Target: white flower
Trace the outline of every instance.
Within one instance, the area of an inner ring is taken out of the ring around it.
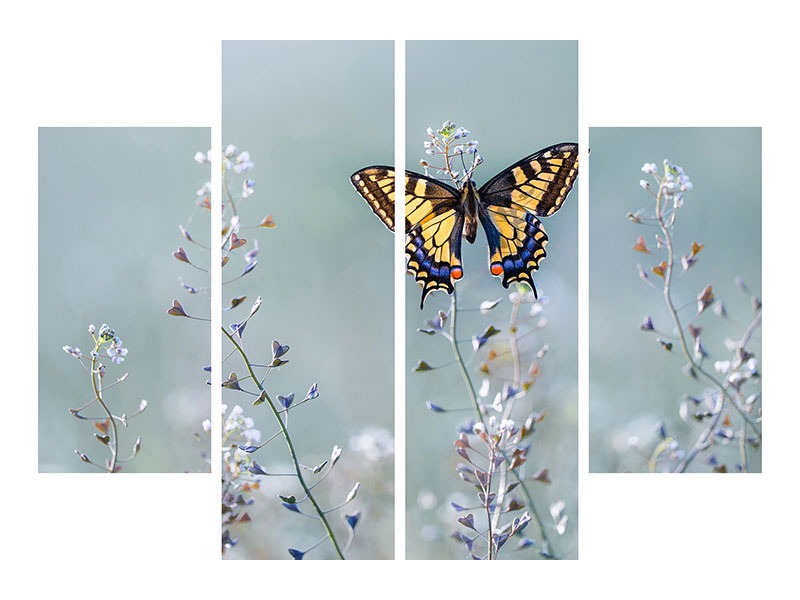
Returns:
[[[657,170],[655,163],[645,163],[642,167],[641,169],[644,173],[649,174],[654,174],[658,171]]]
[[[211,192],[211,186],[210,182],[206,182],[203,186],[196,191],[196,195],[199,197],[202,196],[206,196],[210,194]]]
[[[245,179],[243,183],[242,196],[243,199],[249,197],[254,191],[255,181],[251,179]]]
[[[644,190],[648,190],[650,189],[650,185],[648,181],[641,179],[643,180],[640,180],[639,184]]]
[[[502,431],[512,433],[515,431],[515,422],[511,419],[505,419],[501,421],[500,428]]]
[[[248,160],[246,161],[240,161],[238,159],[233,168],[234,171],[239,174],[242,174],[248,171],[254,167],[254,163]]]
[[[261,439],[261,434],[260,430],[253,428],[248,428],[242,433],[247,442],[253,445],[257,445]]]

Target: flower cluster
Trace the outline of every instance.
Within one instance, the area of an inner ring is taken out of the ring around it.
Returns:
[[[549,508],[554,521],[550,527],[543,522],[533,502],[528,483],[550,484],[549,468],[539,465],[532,474],[527,472],[531,445],[537,427],[546,419],[546,412],[532,411],[525,401],[541,374],[540,362],[549,351],[549,344],[543,343],[533,355],[527,369],[523,369],[523,354],[519,342],[521,337],[541,333],[548,324],[543,310],[548,298],[536,298],[526,286],[519,286],[508,295],[510,310],[507,336],[491,325],[472,339],[473,354],[480,358],[479,371],[484,377],[474,399],[477,419],[464,425],[454,445],[457,455],[466,462],[457,465],[458,477],[475,487],[478,503],[471,506],[450,503],[460,515],[458,521],[464,530],[455,532],[452,536],[462,543],[474,559],[495,559],[511,537],[518,536],[517,550],[535,547],[543,558],[556,558],[547,530],[552,527],[560,537],[566,533],[568,518],[563,500],[556,501]],[[484,301],[479,307],[482,314],[489,314],[502,300]],[[526,528],[531,521],[535,522],[539,541],[525,535]],[[530,311],[521,309],[530,304]],[[510,369],[506,360],[510,356]]]
[[[102,342],[110,342],[109,346],[106,350],[106,355],[111,358],[111,361],[116,364],[121,364],[128,352],[128,350],[122,346],[122,340],[105,324],[103,324],[98,332],[98,336]],[[90,326],[90,333],[94,327]]]
[[[250,453],[242,449],[259,444],[261,440],[261,432],[256,428],[253,418],[244,416],[243,408],[238,404],[229,409],[223,403],[222,463],[222,553],[231,548],[238,542],[231,534],[230,527],[236,523],[242,524],[251,521],[247,512],[242,512],[243,508],[254,503],[251,493],[259,487],[258,478],[250,471],[259,467],[251,458]]]
[[[425,153],[430,156],[440,156],[444,162],[444,167],[433,166],[426,160],[421,160],[420,164],[425,170],[427,176],[431,170],[439,174],[446,175],[457,188],[461,189],[471,177],[474,171],[484,160],[477,151],[479,142],[474,140],[466,140],[472,133],[463,127],[458,127],[450,121],[445,121],[440,129],[435,131],[431,128],[427,128],[427,135],[431,139],[424,141]],[[458,156],[461,160],[463,172],[453,168],[453,162]],[[464,155],[472,155],[468,166],[464,159]]]

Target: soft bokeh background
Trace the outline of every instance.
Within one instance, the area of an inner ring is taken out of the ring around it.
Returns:
[[[419,160],[426,157],[423,146],[428,126],[437,129],[447,119],[470,130],[485,161],[477,170],[474,178],[479,186],[501,170],[529,154],[554,143],[577,140],[578,80],[578,42],[407,42],[407,112],[406,153],[407,169],[421,171]],[[460,480],[454,469],[460,461],[451,444],[470,413],[434,414],[424,407],[427,399],[447,408],[470,406],[468,397],[457,365],[430,372],[411,372],[420,358],[435,366],[452,361],[452,350],[443,338],[432,338],[415,331],[440,310],[449,310],[451,297],[440,291],[428,296],[422,313],[419,308],[421,288],[407,277],[407,384],[407,556],[412,559],[465,558],[465,548],[448,537],[457,528],[456,515],[449,503],[474,504],[473,488]],[[523,403],[531,410],[547,410],[549,415],[530,440],[529,473],[548,466],[553,484],[548,486],[534,481],[530,486],[538,509],[547,524],[552,525],[548,509],[550,503],[563,498],[571,520],[566,535],[560,538],[549,530],[556,551],[565,558],[577,556],[577,210],[578,188],[577,183],[563,207],[553,217],[542,220],[550,239],[546,257],[534,279],[540,296],[550,298],[545,313],[550,324],[538,336],[529,336],[522,348],[524,369],[542,344],[550,343],[550,352],[541,362],[543,373]],[[477,307],[482,300],[506,297],[509,291],[488,270],[486,237],[481,230],[474,245],[463,242],[464,279],[458,283],[459,307]],[[461,312],[459,318],[459,339],[481,333],[489,322],[506,334],[510,305],[506,300],[488,316]],[[508,558],[538,558],[534,549],[518,553],[507,546],[500,554]],[[479,360],[469,363],[473,380],[480,385]],[[492,377],[492,395],[502,387],[503,378]],[[489,346],[500,344],[502,335],[493,339]],[[533,538],[536,527],[531,523],[528,533]]]
[[[130,463],[124,465],[123,472],[203,472],[207,467],[200,455],[209,445],[193,438],[210,412],[210,396],[203,367],[210,359],[209,328],[205,323],[179,321],[166,314],[172,300],[180,294],[179,277],[188,270],[170,254],[183,241],[177,226],[196,214],[193,231],[198,238],[208,240],[209,219],[196,205],[196,191],[210,178],[209,168],[193,161],[193,154],[210,146],[210,130],[206,128],[43,128],[39,132],[39,470],[43,472],[100,472],[93,466],[82,463],[72,451],[77,448],[102,465],[109,452],[93,438],[94,426],[71,416],[67,409],[79,407],[92,398],[90,378],[73,357],[63,352],[62,345],[78,346],[86,355],[92,348],[87,326],[107,323],[117,331],[130,353],[119,367],[108,362],[106,385],[127,371],[130,377],[104,395],[116,415],[135,412],[142,398],[150,401],[146,411],[121,429],[120,456],[127,456],[139,434],[143,439],[141,453]],[[194,312],[208,316],[208,296],[202,294],[193,300]],[[87,416],[100,415],[99,407],[85,410]]]
[[[695,440],[704,424],[683,422],[678,415],[679,402],[688,394],[702,396],[703,384],[689,379],[680,371],[685,361],[680,353],[667,354],[655,340],[656,336],[638,329],[645,315],[651,315],[657,330],[672,331],[661,288],[653,289],[638,278],[637,263],[648,269],[660,261],[631,249],[641,234],[651,249],[656,248],[654,228],[632,224],[625,215],[647,206],[652,214],[653,197],[639,187],[639,179],[651,179],[640,170],[644,162],[654,162],[662,173],[664,158],[683,167],[695,186],[693,191],[685,193],[674,230],[675,253],[687,253],[693,241],[705,244],[696,265],[674,279],[673,296],[676,307],[689,303],[689,307],[679,313],[686,321],[696,310],[695,297],[710,283],[716,298],[723,301],[729,316],[725,321],[708,309],[695,324],[703,326],[703,344],[713,360],[729,359],[724,338],[739,339],[752,318],[750,299],[734,283],[734,276],[741,276],[756,296],[761,294],[761,130],[757,128],[591,128],[590,133],[591,156],[590,201],[590,470],[594,472],[646,471],[648,456],[656,442],[657,424],[663,422],[684,448]],[[732,447],[714,452],[731,469],[738,460],[738,450]],[[750,452],[751,471],[761,471],[761,452]],[[632,436],[638,437],[646,451],[637,454],[626,442]],[[760,329],[748,347],[760,357]],[[695,461],[689,470],[710,471],[702,459]]]
[[[393,558],[393,455],[387,455],[393,446],[393,237],[350,185],[350,174],[370,164],[392,164],[394,147],[393,43],[389,42],[223,42],[223,144],[232,143],[250,152],[256,168],[246,175],[256,180],[256,192],[242,204],[242,224],[258,224],[266,214],[272,214],[277,228],[242,231],[242,236],[259,240],[259,266],[246,278],[223,288],[223,304],[233,296],[248,295],[247,306],[223,315],[224,324],[243,317],[255,297],[263,295],[263,306],[247,327],[244,341],[253,361],[269,361],[271,340],[290,345],[289,363],[269,375],[266,388],[274,395],[294,392],[302,400],[313,381],[319,383],[320,398],[292,412],[290,426],[301,461],[314,466],[327,457],[335,443],[345,449],[332,478],[317,489],[324,507],[340,503],[355,478],[362,482],[358,500],[345,511],[363,511],[350,558]],[[224,556],[231,558],[288,558],[287,546],[304,549],[320,539],[322,528],[317,522],[287,512],[276,499],[275,493],[297,492],[288,478],[265,479],[263,493],[248,510],[253,522],[232,530],[241,542]],[[222,403],[241,404],[267,439],[277,428],[266,406],[251,407],[252,398],[225,390]],[[254,456],[269,471],[288,472],[290,465],[284,441],[277,439]],[[222,273],[226,281],[241,270],[245,263],[236,257]],[[308,558],[331,558],[334,552],[325,543]],[[241,362],[231,357],[224,365],[224,372],[241,369]],[[344,530],[339,513],[332,515],[337,531]]]

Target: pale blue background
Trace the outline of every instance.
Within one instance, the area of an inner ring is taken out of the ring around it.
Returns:
[[[723,339],[739,339],[752,318],[751,300],[734,285],[734,276],[741,276],[758,296],[761,292],[761,130],[757,128],[591,128],[590,133],[591,154],[590,201],[590,471],[646,471],[647,458],[625,449],[624,440],[633,435],[650,442],[647,448],[653,448],[656,424],[663,421],[684,449],[694,441],[704,424],[682,422],[678,415],[679,403],[688,393],[699,397],[705,386],[680,373],[685,361],[680,352],[666,353],[655,340],[656,336],[638,330],[643,317],[648,313],[660,331],[672,331],[661,288],[653,290],[638,278],[637,263],[648,269],[661,261],[630,249],[642,234],[652,251],[655,247],[655,229],[632,224],[624,215],[652,205],[651,196],[639,187],[639,179],[650,179],[640,169],[645,162],[654,162],[662,172],[664,158],[683,167],[694,183],[694,190],[685,194],[673,233],[677,256],[688,252],[693,241],[706,244],[695,267],[674,279],[673,296],[676,306],[691,305],[679,313],[685,323],[696,310],[695,296],[710,283],[716,298],[723,301],[730,317],[725,321],[709,310],[696,321],[703,328],[702,343],[711,356],[708,367],[713,369],[713,361],[730,358]],[[730,472],[739,459],[736,445],[715,452]],[[751,471],[760,471],[761,452],[750,452]],[[760,329],[748,348],[760,357]],[[692,470],[711,471],[701,458],[693,463]]]
[[[542,148],[563,141],[577,142],[578,78],[578,42],[489,41],[481,42],[407,42],[407,114],[406,167],[421,173],[420,158],[430,158],[423,153],[427,127],[439,128],[446,119],[470,130],[485,161],[474,174],[479,186],[505,167]],[[463,381],[456,366],[432,372],[416,373],[411,370],[420,358],[435,366],[453,360],[448,343],[415,332],[439,310],[449,310],[450,298],[443,292],[435,292],[427,298],[424,311],[419,310],[420,289],[410,276],[406,281],[407,391],[407,554],[409,558],[465,558],[464,547],[447,536],[457,528],[456,514],[448,504],[455,494],[471,495],[471,487],[460,480],[454,470],[459,460],[452,447],[457,428],[471,413],[435,414],[425,408],[426,399],[448,407],[469,405]],[[561,210],[551,218],[541,220],[550,238],[546,257],[534,278],[539,294],[551,298],[545,313],[550,323],[527,353],[528,360],[539,345],[549,342],[551,351],[541,362],[543,374],[523,404],[536,410],[547,409],[549,416],[532,438],[529,473],[549,466],[553,485],[530,484],[537,506],[546,523],[552,524],[548,510],[550,503],[563,497],[571,520],[567,534],[553,543],[562,557],[577,556],[577,228],[578,187],[577,183]],[[508,291],[488,270],[486,237],[481,230],[474,245],[463,244],[464,279],[458,283],[459,305],[476,307],[482,300],[508,296]],[[510,306],[506,301],[489,317],[461,312],[458,337],[466,339],[482,331],[489,322],[506,333]],[[509,558],[538,558],[535,549],[517,553],[509,546],[500,555]],[[436,508],[427,510],[420,498],[435,496]],[[481,384],[476,361],[470,370],[476,384]]]
[[[260,294],[264,304],[246,330],[245,343],[253,360],[268,361],[272,339],[291,346],[288,365],[270,374],[266,384],[272,395],[295,392],[300,400],[314,381],[319,383],[320,398],[292,413],[290,426],[301,461],[318,465],[336,443],[346,450],[335,470],[346,481],[361,479],[360,500],[346,510],[364,512],[350,558],[391,558],[393,554],[393,460],[373,464],[351,449],[349,440],[369,427],[394,433],[392,236],[352,187],[349,179],[352,172],[371,164],[391,164],[394,150],[393,43],[387,42],[223,42],[223,141],[249,151],[256,168],[246,176],[256,179],[256,193],[243,203],[242,223],[252,225],[271,213],[278,227],[241,233],[259,241],[259,266],[245,279],[222,289],[225,304],[231,296],[248,295],[247,307]],[[285,547],[304,548],[319,539],[322,529],[315,521],[287,513],[272,495],[264,494],[248,510],[254,522],[235,531],[242,539],[226,558],[289,558]],[[251,407],[251,398],[225,390],[223,403],[242,403],[266,437],[275,431],[274,419],[265,406]],[[260,463],[282,473],[290,468],[284,442],[279,438],[256,456]],[[327,482],[318,488],[324,506],[338,504],[347,492]],[[237,257],[223,272],[224,280],[239,272],[245,264]],[[324,544],[308,558],[332,558],[329,544]],[[229,359],[223,371],[241,370],[239,360]],[[223,314],[227,324],[248,308],[241,308],[235,313]],[[332,515],[338,531],[342,531],[339,513]]]
[[[130,352],[122,366],[108,365],[106,385],[127,370],[129,378],[105,394],[114,414],[134,413],[143,397],[151,404],[121,432],[120,455],[126,457],[139,434],[143,437],[141,452],[122,472],[204,472],[208,467],[199,452],[208,450],[208,441],[196,442],[193,433],[201,431],[201,421],[210,416],[210,396],[203,367],[210,361],[209,325],[170,317],[166,312],[172,301],[182,293],[178,280],[182,275],[207,286],[206,279],[172,257],[171,252],[184,243],[177,226],[193,218],[192,234],[207,243],[209,238],[209,216],[195,206],[195,191],[210,178],[210,168],[193,161],[195,151],[206,151],[211,141],[209,128],[41,128],[39,136],[39,471],[101,472],[81,462],[73,452],[76,447],[102,465],[109,452],[93,438],[94,426],[71,416],[67,409],[81,406],[92,397],[90,379],[75,359],[62,351],[62,345],[78,346],[86,355],[92,348],[87,326],[106,322],[115,329]],[[208,316],[208,297],[200,295],[185,304],[197,314]],[[91,407],[82,414],[98,417],[99,409]]]

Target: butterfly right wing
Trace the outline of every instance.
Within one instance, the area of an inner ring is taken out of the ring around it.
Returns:
[[[578,171],[578,145],[573,143],[561,143],[541,150],[519,161],[501,172],[484,185],[479,192],[480,199],[479,216],[489,242],[489,265],[492,275],[503,277],[503,285],[507,287],[514,282],[526,282],[536,295],[533,276],[545,254],[545,248],[548,238],[538,217],[552,216],[562,206],[576,179]]]
[[[428,294],[436,289],[443,289],[449,294],[454,291],[453,281],[461,279],[463,272],[461,260],[461,242],[464,220],[464,215],[459,192],[453,187],[417,173],[406,171],[405,185],[406,191],[406,242],[407,268],[422,288],[421,309]]]

